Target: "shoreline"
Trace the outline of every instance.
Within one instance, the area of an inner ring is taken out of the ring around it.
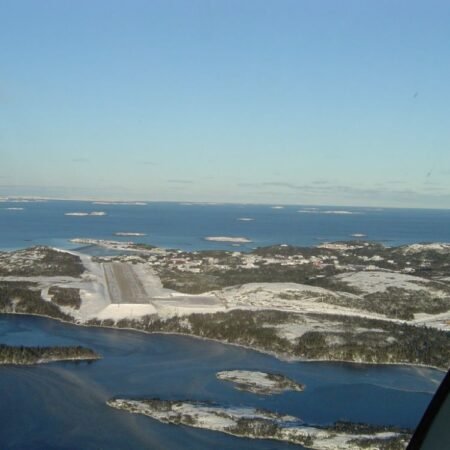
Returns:
[[[298,358],[285,354],[270,351],[241,344],[219,340],[219,339],[205,337],[187,333],[163,331],[149,331],[126,327],[120,327],[97,325],[69,322],[62,319],[44,315],[29,313],[21,313],[1,312],[0,315],[13,316],[25,316],[36,317],[58,321],[66,325],[70,325],[80,327],[104,329],[117,330],[124,330],[130,332],[143,333],[149,335],[169,335],[188,337],[206,341],[216,342],[225,345],[229,345],[242,348],[260,353],[264,355],[269,355],[283,362],[292,363],[336,363],[356,365],[377,366],[398,366],[424,368],[435,370],[445,374],[450,368],[445,369],[440,367],[422,364],[417,364],[402,362],[394,363],[396,362],[360,362],[344,360],[326,359],[306,359]]]
[[[51,359],[42,359],[35,362],[25,363],[4,363],[0,362],[0,367],[4,366],[15,367],[29,367],[37,365],[48,364],[59,362],[86,362],[97,361],[103,358],[101,356],[93,357],[78,357],[80,358],[74,357],[63,358]]]

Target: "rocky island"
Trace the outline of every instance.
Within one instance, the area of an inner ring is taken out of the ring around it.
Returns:
[[[298,383],[281,374],[274,374],[257,371],[241,370],[232,370],[230,371],[222,371],[217,373],[216,376],[219,380],[225,381],[233,383],[236,389],[262,395],[280,394],[285,391],[304,391],[304,385]]]
[[[113,399],[106,402],[109,406],[132,413],[145,415],[164,423],[182,425],[222,432],[236,436],[257,439],[272,439],[301,445],[305,447],[317,450],[326,450],[338,448],[342,450],[361,448],[376,450],[382,449],[386,450],[404,448],[411,437],[411,432],[390,427],[378,427],[362,424],[340,422],[327,426],[314,426],[303,423],[301,419],[288,415],[283,415],[270,411],[247,407],[223,406],[208,402],[174,401],[155,399],[132,400],[126,399]]]

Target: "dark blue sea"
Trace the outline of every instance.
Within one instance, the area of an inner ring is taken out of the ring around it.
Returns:
[[[354,234],[363,234],[365,239],[381,242],[391,246],[422,242],[450,242],[450,210],[356,208],[329,206],[285,206],[275,209],[278,205],[222,204],[189,204],[154,202],[143,205],[115,204],[95,204],[91,202],[69,201],[47,201],[22,203],[0,202],[0,249],[16,249],[41,244],[64,248],[77,248],[76,244],[69,243],[72,238],[86,238],[129,241],[152,244],[161,247],[188,250],[211,249],[222,249],[247,251],[256,247],[278,244],[288,244],[304,246],[313,246],[325,241],[351,240]],[[203,238],[209,236],[245,237],[253,242],[240,245],[208,241]],[[76,212],[89,213],[95,211],[105,212],[104,216],[73,216],[64,214]],[[116,233],[142,233],[146,236],[132,237],[116,236]]]
[[[0,315],[0,342],[12,345],[83,345],[94,349],[103,356],[102,360],[91,363],[61,362],[31,367],[0,366],[0,448],[11,450],[99,450],[151,450],[155,449],[168,450],[288,450],[302,447],[266,440],[245,439],[205,430],[159,423],[155,420],[110,408],[105,404],[110,397],[156,397],[166,399],[190,399],[214,402],[225,405],[254,406],[297,416],[308,424],[323,425],[343,420],[412,428],[416,426],[443,376],[442,372],[426,368],[399,366],[376,366],[336,363],[302,362],[283,362],[271,356],[242,348],[183,336],[151,335],[123,330],[77,327],[42,318]],[[286,392],[280,395],[262,396],[236,390],[230,383],[217,380],[215,372],[229,369],[261,370],[284,374],[306,386],[305,392]]]

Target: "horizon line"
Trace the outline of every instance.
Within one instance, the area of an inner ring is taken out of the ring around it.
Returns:
[[[297,207],[305,206],[312,207],[328,207],[351,208],[382,209],[394,209],[417,210],[435,210],[450,211],[450,207],[426,207],[388,206],[378,205],[374,206],[362,205],[321,204],[319,203],[296,203],[268,202],[243,202],[221,201],[178,200],[127,200],[94,198],[76,198],[58,197],[36,196],[0,196],[0,202],[6,202],[9,200],[15,201],[19,200],[42,201],[75,201],[95,203],[95,202],[110,203],[122,203],[126,204],[133,203],[176,203],[182,205],[196,204],[199,205],[254,205],[268,206]]]

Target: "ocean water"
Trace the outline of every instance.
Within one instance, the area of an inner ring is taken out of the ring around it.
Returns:
[[[0,342],[16,345],[83,345],[94,349],[103,356],[102,360],[91,363],[62,362],[30,367],[0,366],[0,448],[9,450],[90,449],[124,450],[129,449],[200,450],[288,449],[300,447],[267,440],[244,439],[210,431],[160,423],[152,419],[112,409],[104,403],[111,397],[156,397],[166,399],[189,399],[211,401],[224,405],[252,406],[297,416],[309,424],[329,424],[337,420],[345,420],[415,428],[444,374],[432,369],[401,366],[374,366],[338,363],[317,363],[285,362],[251,350],[183,336],[153,335],[127,331],[72,326],[44,318],[0,315]],[[260,370],[282,373],[307,386],[304,392],[287,392],[280,395],[262,396],[235,390],[231,384],[215,379],[216,371],[232,369]]]
[[[107,204],[107,205],[76,201],[48,201],[22,203],[0,202],[0,249],[9,250],[41,244],[65,248],[75,248],[80,246],[69,242],[74,238],[86,238],[138,242],[151,244],[161,247],[187,250],[218,249],[247,251],[256,247],[278,244],[312,246],[324,241],[351,240],[353,234],[364,234],[368,240],[379,241],[392,246],[420,242],[450,242],[450,210],[389,209],[371,208],[285,206],[279,209],[269,205],[218,204],[189,204],[154,202],[143,205]],[[206,241],[207,236],[246,237],[253,242],[240,245]],[[66,213],[104,211],[105,216],[67,216]],[[118,232],[146,233],[144,237],[114,236]],[[242,222],[241,218],[248,218],[253,220]]]

